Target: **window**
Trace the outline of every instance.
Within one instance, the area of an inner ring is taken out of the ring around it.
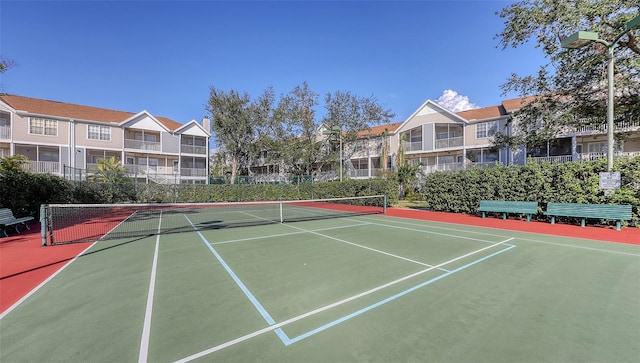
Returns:
[[[607,142],[593,142],[588,144],[588,153],[606,153],[607,151]]]
[[[29,134],[53,136],[57,136],[58,126],[58,121],[56,120],[37,118],[30,118],[29,127]]]
[[[480,123],[476,125],[476,138],[485,138],[493,136],[497,131],[497,121],[492,121],[494,122],[490,122]]]
[[[109,126],[95,125],[88,125],[88,139],[93,140],[111,141],[111,129]]]

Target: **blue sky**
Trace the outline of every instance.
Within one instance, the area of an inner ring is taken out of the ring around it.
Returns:
[[[326,92],[347,91],[360,96],[375,96],[379,102],[396,114],[394,121],[404,121],[427,99],[444,101],[443,92],[455,101],[450,105],[469,103],[481,107],[499,104],[501,100],[519,96],[514,94],[503,96],[500,87],[511,73],[533,74],[545,60],[542,51],[531,45],[516,49],[502,50],[495,36],[502,30],[503,20],[494,13],[511,3],[505,1],[180,1],[1,1],[0,6],[0,55],[17,63],[0,78],[1,89],[6,93],[134,112],[143,110],[183,123],[204,117],[210,85],[227,91],[233,89],[257,97],[270,85],[278,95],[287,93],[305,80],[323,101]],[[321,105],[316,112],[323,114]]]

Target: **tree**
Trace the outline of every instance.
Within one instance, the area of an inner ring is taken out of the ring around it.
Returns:
[[[21,166],[28,162],[28,159],[25,155],[17,154],[12,156],[0,158],[0,171],[4,170],[9,171],[23,170]]]
[[[110,185],[121,183],[125,180],[125,175],[127,171],[125,167],[121,165],[119,159],[115,157],[108,158],[104,158],[98,159],[97,164],[97,169],[92,176],[88,177],[92,181],[107,183],[112,184]]]
[[[338,127],[343,133],[337,136],[343,137],[342,144],[347,143],[356,139],[358,131],[369,129],[373,125],[389,122],[395,115],[389,110],[384,109],[374,96],[366,97],[357,96],[347,91],[337,91],[325,94],[325,101],[326,115],[320,120],[315,119],[314,107],[318,105],[318,95],[310,89],[307,83],[303,82],[302,86],[298,86],[287,95],[282,97],[276,113],[278,119],[284,127],[282,141],[279,154],[283,157],[284,165],[290,166],[288,171],[297,174],[311,174],[321,169],[326,163],[335,162],[339,156],[339,139],[323,137],[319,132],[322,126],[328,129]]]
[[[316,121],[314,108],[318,103],[318,94],[312,91],[307,83],[303,81],[303,84],[295,87],[291,92],[281,97],[275,113],[275,121],[279,131],[274,135],[272,156],[269,161],[278,163],[286,167],[284,171],[296,175],[311,175],[319,166],[323,159],[321,139],[318,134],[319,125]]]
[[[607,95],[607,74],[606,69],[607,49],[602,45],[594,44],[573,50],[561,48],[560,39],[579,30],[597,31],[600,38],[611,42],[624,31],[626,23],[640,12],[640,4],[636,0],[524,0],[505,7],[497,14],[504,19],[504,30],[496,36],[504,50],[509,47],[516,48],[532,40],[547,55],[548,63],[541,66],[536,74],[523,76],[513,73],[502,87],[504,93],[514,91],[523,96],[532,96],[514,116],[521,132],[517,136],[497,135],[496,146],[504,146],[518,144],[537,143],[551,139],[567,126],[572,127],[588,119],[604,119]],[[615,50],[615,108],[618,115],[640,114],[640,30],[632,30],[618,40]]]
[[[212,127],[217,145],[224,150],[228,161],[231,165],[231,178],[233,183],[241,171],[248,168],[250,160],[257,155],[268,137],[272,118],[274,93],[272,88],[267,89],[259,99],[252,101],[247,93],[241,94],[233,89],[227,92],[211,86],[209,101],[207,108],[212,116]]]

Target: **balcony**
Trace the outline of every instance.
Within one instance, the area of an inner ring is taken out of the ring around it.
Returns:
[[[368,178],[369,176],[374,177],[378,176],[378,174],[382,169],[378,168],[374,168],[372,169],[353,169],[348,171],[347,173],[349,177],[354,178]]]
[[[436,139],[436,144],[435,148],[438,149],[448,148],[461,147],[463,144],[463,137],[450,137],[452,138],[448,138]]]
[[[152,151],[159,151],[161,150],[161,146],[160,142],[144,141],[141,140],[125,139],[125,148],[132,149]]]
[[[199,177],[205,177],[207,174],[207,170],[204,168],[181,168],[180,171],[180,176]]]
[[[61,174],[60,166],[60,162],[44,161],[27,161],[27,163],[23,164],[22,167],[25,171],[28,171],[34,173],[40,173]]]
[[[607,152],[599,152],[597,153],[587,153],[577,154],[575,158],[571,155],[559,155],[555,156],[535,157],[528,157],[526,162],[541,163],[545,162],[552,163],[562,163],[576,161],[591,161],[607,157]],[[633,152],[615,152],[613,157],[635,157],[640,156],[640,151]]]
[[[419,141],[415,141],[409,142],[406,141],[402,143],[403,149],[404,147],[405,152],[420,151],[422,150],[422,142],[420,139]]]
[[[573,127],[565,127],[565,134],[570,135],[586,135],[603,134],[607,133],[608,126],[605,118],[591,118],[587,119],[583,119],[579,120],[579,124]],[[617,132],[628,132],[640,129],[640,119],[632,119],[629,117],[618,117],[614,123],[614,130]]]
[[[8,126],[0,126],[0,139],[10,139],[11,137],[11,128]]]
[[[181,152],[184,153],[194,154],[205,155],[207,154],[207,150],[206,146],[202,146],[190,145],[182,144],[181,147]]]

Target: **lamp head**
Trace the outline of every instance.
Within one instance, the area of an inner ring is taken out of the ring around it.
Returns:
[[[586,45],[594,41],[599,40],[598,33],[596,32],[582,31],[578,31],[567,37],[561,40],[562,47],[572,49],[576,49]]]

